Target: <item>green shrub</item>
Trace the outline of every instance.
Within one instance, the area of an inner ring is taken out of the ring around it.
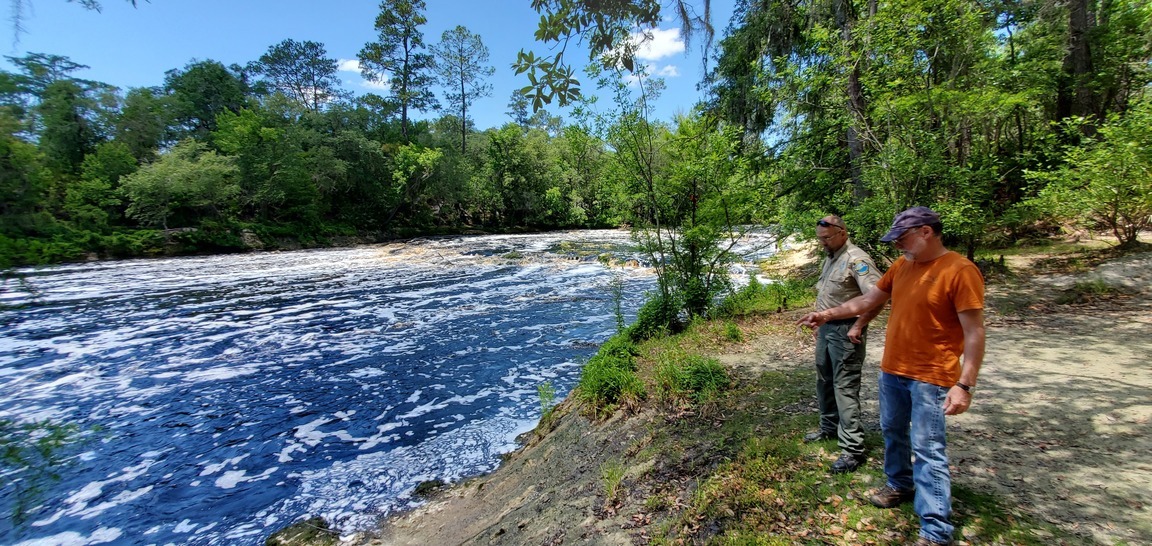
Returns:
[[[158,230],[137,230],[133,231],[116,232],[103,237],[100,242],[102,253],[110,257],[121,258],[143,256],[154,256],[164,252],[164,241],[163,232]]]
[[[630,360],[639,355],[639,350],[633,341],[626,336],[620,335],[616,335],[611,338],[600,347],[598,354],[606,355],[621,359],[626,359]]]
[[[555,400],[556,394],[555,389],[551,382],[545,381],[537,386],[537,388],[541,410],[541,414],[540,423],[543,424],[549,422],[555,409]]]
[[[578,387],[579,397],[597,411],[603,411],[623,402],[637,402],[645,397],[644,387],[636,373],[637,367],[635,360],[636,350],[630,341],[622,336],[615,336],[603,345],[598,353],[591,358],[583,369]]]
[[[724,333],[725,338],[734,342],[741,342],[744,340],[743,333],[737,324],[730,322],[726,322],[724,328],[725,328]]]
[[[712,318],[737,317],[755,313],[778,312],[806,305],[814,299],[813,288],[816,278],[791,279],[765,284],[758,281],[755,276],[751,276],[748,284],[730,294],[716,306],[712,314]]]
[[[632,340],[637,342],[664,336],[682,330],[682,325],[679,316],[681,306],[672,298],[665,297],[659,294],[654,294],[642,305],[638,312],[636,321],[627,330],[628,337]]]
[[[1114,286],[1102,280],[1093,280],[1076,282],[1072,287],[1061,292],[1056,299],[1056,303],[1065,305],[1072,304],[1087,304],[1125,294],[1125,289]]]
[[[696,355],[671,354],[656,364],[654,378],[660,399],[667,402],[690,398],[696,402],[704,402],[712,399],[731,384],[730,377],[721,363],[717,360]]]
[[[620,486],[622,484],[625,473],[624,465],[619,461],[610,461],[601,464],[601,476],[603,480],[605,489],[604,493],[605,497],[605,504],[608,506],[614,505],[621,492]]]
[[[698,402],[708,400],[713,398],[730,385],[730,379],[727,372],[721,363],[715,359],[702,357],[693,355],[688,358],[684,367],[684,387],[691,392]]]

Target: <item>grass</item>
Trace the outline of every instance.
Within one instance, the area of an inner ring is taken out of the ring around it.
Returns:
[[[679,419],[656,431],[650,445],[634,456],[654,458],[656,468],[649,479],[667,483],[695,482],[699,486],[675,492],[663,491],[654,483],[642,502],[644,509],[664,514],[651,529],[652,544],[770,545],[821,544],[903,544],[916,540],[919,520],[908,505],[896,510],[877,509],[866,500],[870,490],[883,484],[884,478],[879,459],[879,434],[871,432],[867,440],[876,455],[862,470],[850,475],[830,475],[826,469],[833,455],[825,444],[804,444],[800,439],[815,415],[808,410],[814,373],[804,368],[786,372],[766,372],[723,396],[718,411],[724,419]],[[1039,545],[1061,536],[1059,531],[1001,503],[997,498],[955,488],[954,517],[958,535],[978,537],[981,544]],[[646,484],[636,483],[633,488],[644,489]],[[676,498],[683,500],[676,510]]]
[[[636,374],[637,368],[635,359],[636,347],[623,335],[617,335],[601,346],[600,350],[584,366],[577,389],[578,396],[590,413],[601,416],[610,415],[618,406],[635,407],[646,397],[645,387]]]
[[[1054,301],[1058,304],[1085,304],[1126,295],[1127,291],[1120,287],[1113,286],[1102,280],[1096,280],[1076,282],[1072,287],[1061,292]]]
[[[615,504],[621,491],[621,486],[625,473],[624,465],[619,461],[609,461],[600,466],[601,476],[604,487],[605,506],[611,506]]]

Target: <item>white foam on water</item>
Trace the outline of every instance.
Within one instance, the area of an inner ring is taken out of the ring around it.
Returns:
[[[198,464],[204,468],[199,474],[199,476],[208,476],[219,472],[228,467],[235,466],[245,459],[249,457],[249,454],[245,454],[229,459],[227,459],[219,463],[209,463],[203,462]]]
[[[261,474],[253,476],[248,476],[246,470],[240,470],[228,471],[215,480],[216,487],[223,489],[230,489],[235,488],[239,483],[262,481],[267,479],[280,468],[278,467],[272,467],[267,469]]]
[[[260,373],[262,366],[255,364],[235,366],[225,366],[188,372],[184,376],[184,380],[193,383],[205,381],[222,381],[255,374]]]
[[[46,537],[22,541],[13,546],[88,546],[111,543],[120,539],[124,534],[121,529],[113,527],[101,527],[87,536],[74,532],[66,532]]]
[[[0,388],[17,396],[0,402],[0,416],[98,424],[112,431],[79,456],[92,469],[106,456],[157,458],[166,453],[168,463],[153,475],[123,470],[67,482],[80,483],[52,500],[45,522],[88,516],[113,529],[122,519],[134,538],[147,528],[156,543],[256,544],[271,524],[322,514],[347,530],[414,501],[409,492],[420,479],[454,479],[496,467],[499,453],[514,448],[516,434],[533,428],[540,382],[565,378],[557,387],[564,390],[581,364],[577,358],[554,364],[544,352],[589,347],[612,333],[609,276],[632,280],[652,275],[645,268],[607,269],[589,259],[554,258],[545,254],[582,246],[556,246],[581,234],[533,234],[490,237],[449,237],[350,249],[113,262],[49,268],[36,274],[50,308],[30,309],[0,335]],[[188,515],[189,521],[131,521],[132,503],[150,502],[163,482],[208,483],[213,491],[244,491],[243,483],[264,479],[290,489],[302,475],[301,498],[220,516],[220,528]],[[140,422],[177,426],[160,438],[132,437],[147,453],[134,455],[124,440]],[[595,233],[590,237],[628,243],[628,232]],[[390,390],[411,378],[422,383],[399,394]],[[281,430],[256,415],[290,420]],[[352,402],[334,406],[331,392],[340,392]],[[238,426],[254,433],[237,439]],[[292,390],[306,384],[317,388],[299,393]],[[509,252],[520,252],[524,259],[503,258]],[[177,452],[156,449],[179,444]],[[81,543],[94,534],[72,536]],[[571,338],[552,334],[573,331]]]

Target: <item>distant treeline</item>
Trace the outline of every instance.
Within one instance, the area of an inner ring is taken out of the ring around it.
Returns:
[[[77,77],[83,66],[50,53],[9,58],[17,69],[0,75],[0,267],[108,256],[238,250],[257,245],[319,245],[348,235],[368,238],[465,230],[628,226],[661,229],[679,230],[690,250],[736,224],[771,223],[792,231],[811,230],[813,219],[828,212],[844,215],[860,243],[873,244],[897,210],[922,203],[942,212],[950,242],[972,253],[980,245],[1007,244],[1041,227],[1070,223],[1110,229],[1126,244],[1152,221],[1152,6],[1140,0],[1000,2],[953,0],[774,2],[742,0],[717,48],[700,104],[677,120],[648,120],[645,107],[659,91],[659,79],[640,78],[638,86],[594,62],[585,77],[616,100],[598,104],[565,90],[567,99],[582,100],[568,121],[529,108],[541,99],[539,88],[517,92],[509,99],[509,124],[478,132],[467,117],[473,100],[490,92],[483,81],[491,73],[480,37],[459,26],[425,49],[421,33],[423,1],[386,0],[376,23],[381,36],[358,56],[369,77],[388,81],[389,95],[346,96],[336,85],[337,64],[317,43],[286,40],[244,67],[199,60],[165,73],[163,86],[123,90]],[[613,20],[608,19],[546,19],[558,26]],[[437,113],[434,119],[412,119],[416,111]],[[442,81],[443,109],[433,92]],[[599,9],[578,3],[575,14]]]

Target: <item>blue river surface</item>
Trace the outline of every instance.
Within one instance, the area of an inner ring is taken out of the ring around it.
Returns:
[[[72,425],[68,443],[52,452],[52,468],[0,467],[0,544],[37,545],[138,544],[256,545],[273,532],[305,517],[322,516],[344,534],[370,528],[390,513],[416,505],[412,489],[425,479],[452,482],[496,469],[501,455],[516,448],[516,436],[533,428],[541,412],[538,387],[548,382],[561,400],[577,382],[582,365],[617,328],[612,280],[623,282],[622,312],[629,321],[655,280],[645,267],[605,267],[594,258],[605,251],[620,260],[632,257],[629,234],[622,231],[579,231],[544,234],[429,238],[354,248],[88,263],[27,270],[24,275],[39,294],[31,297],[9,281],[0,304],[0,419],[13,426]],[[34,440],[48,427],[30,432]],[[744,254],[764,254],[761,246]]]

